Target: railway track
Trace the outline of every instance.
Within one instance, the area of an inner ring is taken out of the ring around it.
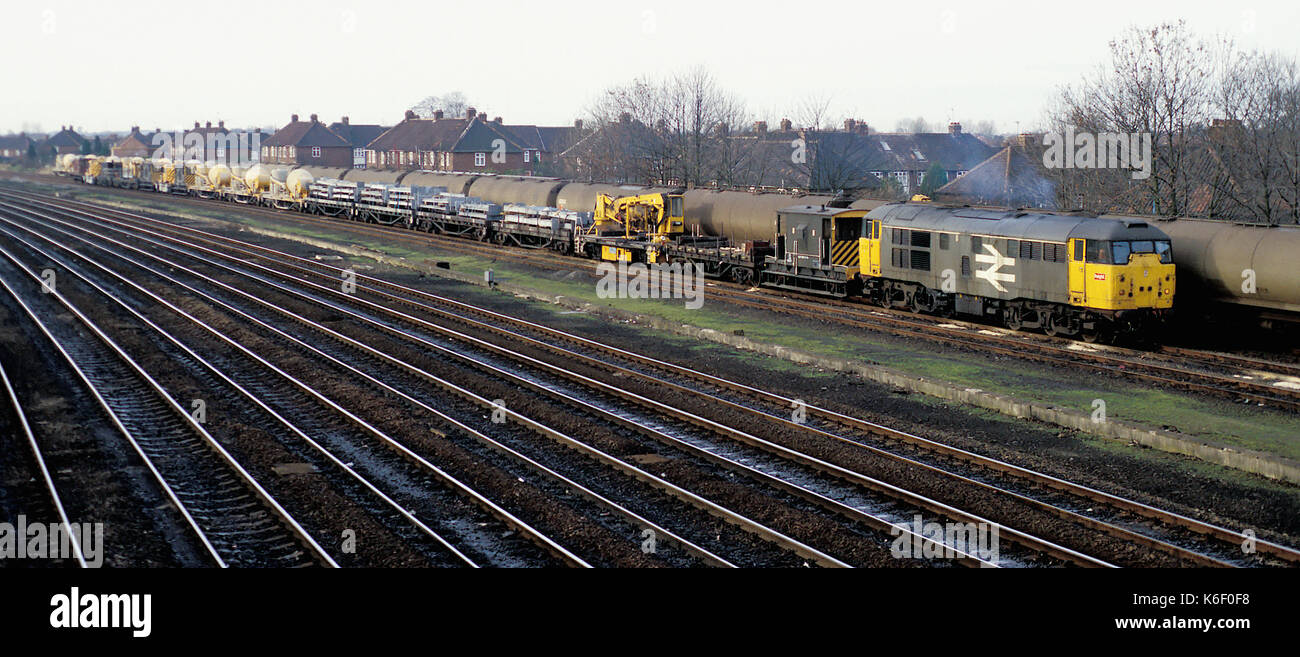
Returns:
[[[750,530],[762,537],[823,565],[844,565],[843,563],[823,553],[797,543],[778,533],[702,498],[686,491],[627,463],[603,454],[579,441],[543,426],[523,416],[517,416],[518,421],[529,424],[550,436],[568,442],[569,446],[581,449],[587,454],[599,458],[636,477],[657,482],[661,487],[690,499],[695,503],[731,521],[745,526]],[[490,400],[476,398],[484,406],[491,404]],[[709,557],[719,565],[727,563],[716,557]],[[329,354],[317,351],[318,355],[327,358],[334,358]],[[666,530],[662,535],[669,538],[674,536]],[[397,393],[399,391],[390,387],[390,391]],[[358,374],[365,374],[358,370],[353,370]],[[408,399],[416,401],[412,396],[408,395]],[[426,410],[432,410],[425,404]]]
[[[447,558],[430,560],[430,565],[460,565],[477,566],[476,557],[472,558],[457,548],[408,509],[419,509],[424,516],[430,508],[437,509],[454,505],[455,501],[446,495],[438,496],[425,494],[424,490],[433,485],[424,478],[403,476],[392,464],[369,458],[366,463],[376,469],[382,468],[383,484],[374,483],[380,473],[375,473],[368,479],[337,454],[361,462],[365,454],[357,448],[342,452],[336,436],[333,444],[327,445],[327,432],[319,432],[316,440],[296,426],[310,410],[298,400],[284,400],[285,394],[274,389],[280,382],[269,382],[264,376],[260,382],[256,374],[239,372],[247,387],[236,382],[228,375],[148,319],[131,309],[111,292],[86,279],[87,283],[94,286],[124,309],[161,334],[165,334],[186,352],[188,356],[213,372],[270,416],[270,421],[282,423],[285,429],[309,445],[322,459],[350,477],[350,483],[370,496],[371,507],[378,507],[392,517],[396,517],[413,525],[421,535],[414,538],[432,539],[447,554]],[[563,563],[585,567],[586,562],[503,511],[505,532],[519,531],[547,549],[554,550]],[[149,292],[130,279],[117,276],[117,282],[133,287],[147,295],[153,301],[193,321],[197,327],[210,331],[206,326],[169,302]],[[75,272],[66,262],[6,229],[0,228],[5,235],[16,240],[40,254],[49,262],[57,263],[66,267],[60,271]],[[462,514],[462,517],[438,518],[443,522],[471,526],[488,526],[491,519]],[[320,496],[314,500],[329,510],[329,516],[339,515],[347,507],[331,503],[326,491],[316,490],[310,494]],[[272,410],[271,405],[279,403],[293,409],[294,421],[286,419],[287,411],[283,413]],[[504,562],[515,565],[539,565],[548,561],[533,558]],[[395,493],[391,496],[380,490],[381,486],[409,493],[405,495]],[[234,349],[247,351],[243,346],[227,339],[225,344]],[[462,485],[459,493],[475,496],[476,492]],[[497,511],[501,510],[479,494],[479,499]],[[490,538],[475,536],[475,541],[479,544],[490,542]],[[456,486],[461,484],[447,477],[442,483]],[[364,561],[357,565],[392,562],[385,559],[378,562]],[[402,545],[390,544],[388,549],[401,549]],[[99,267],[104,272],[112,275],[108,268]],[[256,395],[250,389],[261,388]],[[410,495],[409,491],[418,491],[419,495]],[[319,507],[310,513],[321,513]],[[364,534],[364,529],[357,529],[358,534]],[[407,561],[402,561],[403,565],[414,565]],[[212,333],[219,339],[225,336]],[[400,502],[394,497],[402,497]]]
[[[1210,536],[1228,543],[1243,538],[1239,533],[1205,524],[1197,521],[1077,486],[1019,468],[941,446],[918,437],[905,435],[887,428],[831,413],[822,409],[815,409],[814,413],[827,423],[869,432],[940,453],[946,458],[967,461],[979,467],[1004,474],[1009,473],[1031,482],[1034,486],[1054,489],[1095,502],[1101,501],[1126,514],[1134,514],[1155,520],[1164,525]],[[1023,493],[1002,491],[1020,503],[1037,503],[1040,511],[1050,513],[1073,524],[1086,526],[1114,537],[1160,551],[1174,557],[1203,565],[1228,565],[1225,561],[1203,554],[1190,551],[1156,537],[1137,533],[1098,519],[1085,517],[1074,511],[1034,499]],[[231,263],[252,263],[252,256],[257,256],[268,262],[278,262],[280,266],[288,266],[298,274],[312,274],[335,283],[341,270],[317,263],[274,252],[267,249],[205,234],[200,231],[172,226],[159,222],[148,220],[153,229],[187,234],[192,239],[198,238],[213,244],[224,244],[227,249],[236,244],[241,256],[226,255],[189,243],[186,248],[199,248],[210,251],[210,255],[226,258]],[[742,391],[751,396],[751,401],[760,399],[770,403],[777,400],[790,401],[777,396],[676,366],[617,350],[535,325],[527,325],[528,330],[546,334],[573,344],[582,344],[584,348],[602,350],[608,355],[613,355],[667,372],[683,379],[706,382],[709,386],[735,393]],[[367,286],[373,285],[376,289],[368,292],[378,294],[378,287],[393,289],[403,295],[424,300],[417,302],[388,293],[381,294],[396,303],[419,306],[423,313],[436,313],[440,311],[424,302],[433,302],[482,315],[493,316],[497,320],[523,327],[526,323],[418,291],[401,288],[370,277],[363,277]],[[804,465],[815,464],[823,473],[853,480],[861,486],[869,483],[861,474],[833,463],[828,463],[804,453],[795,453],[790,447],[777,445],[754,436],[740,437],[733,428],[728,433],[734,438],[740,438],[751,446],[760,445],[786,459],[800,462]],[[850,436],[836,435],[824,428],[808,427],[800,429],[796,429],[817,435],[822,439],[847,445],[856,445],[855,449],[872,452],[873,456],[898,462],[908,462],[909,466],[934,473],[940,472],[942,468],[908,460],[904,457],[862,444]],[[731,411],[746,413],[760,417],[769,422],[779,423],[780,418],[770,413],[696,390],[699,399],[709,398],[711,403],[727,407]],[[491,346],[484,342],[479,347],[537,368],[548,369],[559,376],[562,370],[553,364],[547,366],[536,359],[519,353],[511,353],[500,345]],[[543,342],[512,332],[501,333],[502,329],[479,321],[473,328],[484,333],[495,332],[509,341],[522,342],[543,350]],[[659,408],[661,412],[674,416],[678,420],[697,425],[714,425],[715,430],[726,430],[713,420],[680,412],[670,408]],[[1294,559],[1296,553],[1283,546],[1269,544],[1263,547],[1274,557],[1287,560]],[[599,367],[594,359],[566,350],[555,354],[565,359],[584,360],[588,366]],[[692,392],[685,386],[655,377],[653,385],[675,387],[676,391],[686,395]],[[1060,546],[1047,548],[1040,542],[1035,548],[1068,560],[1081,555],[1073,555],[1066,551],[1050,552]],[[987,490],[996,488],[990,484],[978,481],[973,477],[944,473],[948,476],[963,479],[969,485],[982,486]],[[625,367],[606,365],[606,371],[625,377],[633,377],[637,373]],[[602,388],[601,384],[591,376],[581,381],[568,372],[569,379],[589,388]],[[416,319],[413,323],[426,330],[439,331],[432,323]],[[954,514],[954,508],[930,506],[927,510]],[[266,274],[292,278],[287,274],[261,266]],[[604,384],[603,393],[618,396],[617,387]],[[654,401],[642,396],[637,402],[643,406],[654,406]],[[455,335],[443,332],[444,336],[465,341],[466,334]],[[1029,536],[1015,536],[1032,546],[1034,538]],[[453,357],[458,355],[444,349],[445,355]],[[295,284],[302,285],[308,281],[299,278]],[[343,312],[343,307],[333,307],[334,312]],[[425,348],[433,348],[439,345],[428,343]],[[175,236],[166,238],[182,243]],[[157,237],[163,237],[159,233],[148,231]],[[520,385],[526,385],[527,381],[515,381]],[[381,312],[379,308],[371,307],[372,311]],[[324,293],[325,289],[318,289],[316,293]],[[133,222],[145,221],[136,217]],[[966,520],[977,516],[966,515]],[[568,399],[569,404],[578,400]],[[136,225],[135,230],[144,230]]]
[[[15,420],[32,453],[35,465],[52,509],[55,513],[66,535],[73,536],[72,524],[70,518],[41,447],[28,421],[28,417],[4,367],[0,364],[0,381],[3,385],[6,399],[11,406]],[[80,540],[68,542],[79,567],[87,569],[88,565]]]
[[[307,565],[337,565],[300,524],[199,424],[157,382],[98,325],[56,290],[47,294],[98,341],[78,339],[70,326],[53,326],[42,319],[58,313],[49,302],[43,312],[32,307],[37,297],[20,293],[9,281],[0,277],[0,284],[65,359],[156,479],[203,546],[214,565],[297,567]],[[28,275],[38,287],[43,279],[8,250],[0,247],[0,253],[19,273]]]
[[[1174,346],[1164,346],[1148,350],[1085,343],[1023,332],[1014,332],[971,321],[932,317],[888,308],[877,308],[860,301],[793,297],[775,291],[758,291],[725,281],[713,281],[708,293],[736,306],[826,322],[850,328],[878,332],[1058,366],[1086,370],[1168,388],[1293,411],[1300,411],[1300,365]],[[490,259],[506,259],[542,269],[595,271],[597,262],[556,256],[547,252],[479,243],[463,239],[256,207],[243,206],[242,210],[339,230],[426,246],[430,244]],[[228,209],[229,204],[207,199],[187,199],[195,203]]]
[[[836,565],[835,561],[815,552],[807,551],[809,556],[816,557],[817,561],[830,565]],[[696,548],[696,550],[704,554],[717,565],[728,565],[726,561],[716,557]],[[672,532],[660,529],[661,533],[657,535],[666,539],[674,539]],[[644,523],[643,521],[642,526],[656,527],[655,523]],[[736,517],[737,520],[748,522],[741,518]],[[328,354],[320,353],[320,355],[328,357]],[[426,405],[424,406],[432,411],[432,409]],[[701,500],[706,504],[708,502]]]

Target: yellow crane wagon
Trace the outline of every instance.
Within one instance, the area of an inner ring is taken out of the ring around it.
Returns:
[[[677,192],[615,197],[608,194],[599,194],[595,205],[593,225],[580,238],[580,246],[590,257],[596,257],[598,250],[600,259],[614,261],[634,261],[659,262],[662,246],[673,242],[684,233],[684,195]]]

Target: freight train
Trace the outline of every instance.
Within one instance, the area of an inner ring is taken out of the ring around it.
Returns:
[[[576,183],[556,179],[418,171],[383,171],[255,166],[242,170],[196,162],[149,160],[109,163],[103,158],[73,157],[59,163],[66,173],[88,183],[215,198],[607,260],[699,265],[707,276],[747,284],[835,297],[859,297],[883,306],[946,316],[959,314],[999,321],[1011,329],[1039,329],[1046,333],[1090,341],[1140,333],[1166,316],[1174,303],[1175,265],[1169,236],[1146,220],[932,205],[926,201],[904,203],[782,193],[674,189]],[[634,231],[626,228],[631,211],[658,213]]]

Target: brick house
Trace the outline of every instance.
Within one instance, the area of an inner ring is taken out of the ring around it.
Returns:
[[[506,125],[502,126],[517,138],[523,149],[523,163],[526,175],[553,175],[559,171],[558,156],[576,142],[583,123],[579,120],[572,126]],[[502,125],[501,117],[493,118],[493,124]]]
[[[527,173],[532,171],[541,152],[541,141],[531,146],[498,120],[487,121],[473,108],[468,108],[465,118],[446,118],[440,110],[430,118],[420,118],[411,110],[407,110],[404,120],[386,131],[366,147],[366,163],[368,168],[402,169],[421,169],[439,171],[476,171],[496,173]]]
[[[734,136],[744,176],[760,186],[791,187],[816,190],[865,189],[877,188],[885,181],[905,196],[917,193],[929,169],[936,163],[945,171],[947,181],[954,180],[993,156],[1000,150],[961,130],[960,123],[951,123],[946,133],[872,133],[865,123],[852,119],[845,120],[843,130],[795,129],[788,119],[781,121],[780,129],[769,131],[765,122],[757,122],[751,132]],[[792,158],[792,144],[798,144],[800,157]]]
[[[319,121],[317,114],[312,114],[309,121],[300,121],[297,114],[292,114],[290,122],[270,137],[261,141],[261,162],[269,164],[352,168],[353,164],[353,147],[349,142]]]
[[[61,131],[51,136],[45,143],[58,155],[69,154],[80,154],[84,148],[89,142],[77,133],[69,126],[63,126]]]
[[[154,149],[152,138],[142,133],[139,126],[132,126],[131,130],[125,137],[113,144],[111,148],[111,154],[120,158],[133,157],[150,157]]]
[[[375,124],[351,124],[349,117],[343,115],[342,120],[329,125],[329,129],[349,143],[352,148],[352,168],[365,169],[367,164],[366,155],[366,147],[389,128]]]
[[[26,158],[29,152],[29,149],[35,142],[23,133],[15,135],[0,136],[0,159],[7,160],[13,160]]]

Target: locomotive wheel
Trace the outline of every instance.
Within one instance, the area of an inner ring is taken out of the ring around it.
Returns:
[[[933,311],[934,307],[934,302],[932,297],[927,290],[922,289],[915,292],[911,295],[911,301],[910,305],[912,312],[920,314],[927,314]]]
[[[1009,329],[1019,331],[1023,326],[1019,309],[1011,305],[1003,311],[1004,325]]]
[[[1048,313],[1045,320],[1042,324],[1042,329],[1045,334],[1051,337],[1057,337],[1061,332],[1057,325],[1056,313]]]

